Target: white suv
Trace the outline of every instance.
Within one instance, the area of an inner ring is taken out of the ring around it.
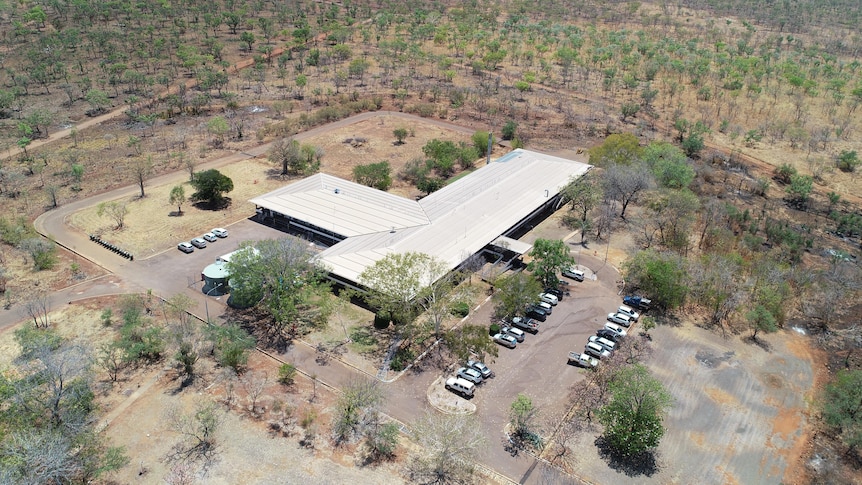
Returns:
[[[625,305],[621,305],[618,309],[618,313],[626,315],[630,317],[633,321],[638,321],[640,314],[631,307]]]
[[[629,316],[621,313],[610,313],[607,317],[608,321],[622,325],[628,327],[633,323],[633,319]]]

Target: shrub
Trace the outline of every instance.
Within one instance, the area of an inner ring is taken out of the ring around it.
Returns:
[[[284,363],[279,367],[278,376],[278,382],[284,385],[289,386],[294,385],[295,378],[297,371],[294,365],[288,363]]]
[[[494,323],[490,325],[489,330],[489,335],[493,336],[501,331],[501,327],[500,324]]]
[[[516,122],[512,120],[508,120],[505,124],[502,129],[502,136],[503,140],[512,140],[515,136],[516,131],[518,126]]]
[[[854,172],[856,168],[862,161],[859,159],[856,151],[843,150],[838,156],[836,163],[837,166],[841,171],[850,173]]]
[[[390,369],[395,371],[399,371],[403,370],[415,359],[415,355],[413,351],[408,347],[400,347],[395,353],[390,363]]]
[[[381,161],[381,162],[355,166],[353,172],[354,181],[358,183],[384,191],[388,190],[392,184],[392,180],[390,174],[390,165],[388,161]]]
[[[795,175],[797,175],[797,170],[789,164],[785,163],[780,166],[776,169],[775,178],[777,181],[783,184],[788,184],[791,182],[791,178]]]
[[[464,302],[456,302],[451,309],[451,313],[462,318],[467,316],[469,313],[469,307],[468,303]]]

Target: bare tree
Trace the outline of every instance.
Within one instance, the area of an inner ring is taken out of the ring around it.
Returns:
[[[621,204],[620,218],[625,219],[625,213],[627,208],[630,203],[635,202],[641,193],[649,189],[655,184],[651,173],[647,165],[641,162],[628,165],[613,164],[604,172],[603,183],[605,194],[617,201]]]
[[[208,459],[212,457],[216,451],[218,434],[224,419],[224,415],[211,400],[201,400],[196,405],[194,411],[190,414],[184,414],[179,407],[173,407],[167,410],[165,418],[171,429],[181,435],[183,440],[175,446],[176,455],[187,458],[203,458]]]
[[[70,438],[57,430],[47,429],[26,429],[5,436],[0,451],[7,465],[0,466],[0,480],[4,483],[30,483],[34,484],[65,483],[71,482],[81,474],[83,468],[75,455],[75,446]]]
[[[253,371],[251,372],[247,372],[240,376],[239,380],[251,403],[251,413],[256,416],[258,412],[257,407],[258,402],[268,382],[268,374],[263,371]]]
[[[32,319],[36,328],[47,328],[50,324],[49,320],[50,304],[49,294],[45,291],[35,291],[31,293],[29,298],[23,302],[21,309],[23,315]]]
[[[411,434],[416,442],[420,444],[422,450],[414,455],[407,465],[407,471],[411,480],[429,483],[451,483],[466,482],[473,473],[473,462],[486,443],[480,428],[472,416],[458,415],[443,415],[428,413],[411,425]]]
[[[117,381],[121,372],[127,367],[127,362],[124,357],[124,351],[115,345],[109,344],[104,344],[99,349],[97,360],[98,366],[107,372],[110,380],[113,383]]]
[[[152,157],[149,156],[145,158],[139,157],[134,160],[130,168],[134,179],[140,190],[140,197],[144,199],[145,195],[144,183],[151,174],[153,170],[153,164]]]
[[[344,386],[336,404],[332,424],[333,438],[337,444],[350,441],[364,434],[367,427],[378,419],[378,408],[384,398],[382,389],[377,380],[363,379],[356,379]]]

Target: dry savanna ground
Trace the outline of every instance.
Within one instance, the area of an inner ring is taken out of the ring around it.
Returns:
[[[145,186],[146,197],[142,198],[135,196],[116,201],[125,204],[128,210],[123,229],[116,230],[113,221],[105,215],[98,216],[98,207],[90,207],[75,214],[70,221],[70,225],[86,234],[101,234],[104,239],[128,250],[138,257],[144,257],[174,246],[179,240],[187,240],[222,224],[226,224],[253,215],[254,207],[246,201],[292,182],[278,176],[279,168],[262,157],[225,166],[220,171],[232,179],[235,189],[226,195],[233,201],[229,207],[217,212],[198,208],[189,203],[184,204],[182,217],[176,215],[177,207],[168,203],[172,186]],[[397,179],[397,174],[410,159],[424,156],[421,149],[431,139],[442,139],[456,141],[468,141],[470,136],[427,123],[401,119],[381,113],[379,116],[303,140],[302,142],[321,147],[325,153],[321,161],[321,171],[350,180],[354,166],[383,161],[389,161],[394,184],[390,192],[412,198],[421,193],[414,187]],[[392,130],[403,127],[411,134],[402,145],[396,145]],[[184,188],[187,198],[195,190],[186,182]]]

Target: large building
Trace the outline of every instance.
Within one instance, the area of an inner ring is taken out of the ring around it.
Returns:
[[[318,260],[327,267],[333,280],[346,286],[357,287],[358,277],[365,269],[390,253],[421,252],[434,256],[454,269],[472,255],[483,252],[494,254],[528,252],[531,246],[514,239],[558,207],[561,201],[560,192],[573,178],[583,176],[591,167],[585,163],[525,150],[517,149],[418,201],[408,199],[326,174],[317,174],[251,200],[256,206],[261,219],[285,230],[317,240],[329,247],[318,255]]]

